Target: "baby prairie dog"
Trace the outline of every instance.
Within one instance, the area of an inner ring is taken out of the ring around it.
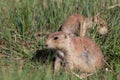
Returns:
[[[72,15],[68,17],[60,28],[59,32],[60,31],[62,31],[71,35],[71,36],[78,35],[82,37],[86,35],[88,29],[92,28],[92,26],[93,28],[96,24],[98,28],[97,28],[99,33],[102,34],[106,34],[108,32],[108,28],[106,23],[103,19],[98,16],[90,17],[86,18],[82,15],[76,14],[72,14]]]
[[[49,34],[49,35],[46,41],[46,45],[48,48],[52,48],[57,50],[59,51],[56,56],[56,58],[54,64],[54,70],[57,71],[60,69],[61,65],[61,63],[63,63],[66,70],[70,71],[74,71],[72,70],[77,69],[84,73],[88,73],[95,72],[100,69],[104,66],[104,60],[103,55],[100,49],[96,44],[96,43],[91,40],[91,39],[84,37],[73,37],[63,32],[56,32]]]

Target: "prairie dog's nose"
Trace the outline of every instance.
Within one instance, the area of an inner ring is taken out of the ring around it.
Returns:
[[[48,47],[48,41],[46,41],[45,46],[46,47]]]
[[[48,47],[48,44],[45,44],[46,47]]]

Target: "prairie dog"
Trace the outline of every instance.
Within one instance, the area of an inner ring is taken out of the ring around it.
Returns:
[[[55,71],[59,71],[59,70],[61,66],[61,62],[65,64],[65,66],[64,64],[65,69],[72,71],[75,69],[77,69],[84,73],[88,73],[95,72],[100,69],[104,66],[104,58],[102,52],[98,46],[97,46],[95,42],[94,43],[91,39],[84,37],[75,37],[75,36],[73,37],[68,34],[65,33],[61,31],[60,32],[56,32],[49,34],[48,39],[47,37],[46,44],[47,48],[51,48],[55,49],[59,51],[57,54],[56,59],[54,63],[54,69]]]
[[[82,37],[86,35],[88,29],[89,29],[95,26],[96,24],[98,28],[98,32],[101,34],[106,34],[108,32],[108,28],[106,22],[101,18],[99,17],[101,16],[97,16],[85,18],[83,15],[75,14],[73,14],[67,18],[64,22],[62,26],[60,27],[59,31],[62,31],[71,35],[71,36],[78,35]]]

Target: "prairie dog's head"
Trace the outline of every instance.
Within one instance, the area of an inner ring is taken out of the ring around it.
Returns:
[[[102,20],[100,20],[100,22],[98,24],[98,32],[103,35],[108,33],[108,27],[106,21]]]
[[[95,19],[96,24],[97,22],[98,27],[98,31],[99,33],[104,35],[104,34],[108,33],[108,27],[106,21],[101,18],[100,16],[96,16]]]
[[[46,44],[47,48],[61,49],[64,49],[67,45],[68,43],[66,42],[69,42],[69,35],[63,32],[59,31],[60,32],[55,32],[48,35],[48,37],[46,41]]]

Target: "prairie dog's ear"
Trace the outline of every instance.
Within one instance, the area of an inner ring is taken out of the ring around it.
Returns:
[[[61,37],[66,38],[68,38],[70,36],[66,33],[65,33],[61,35]]]

